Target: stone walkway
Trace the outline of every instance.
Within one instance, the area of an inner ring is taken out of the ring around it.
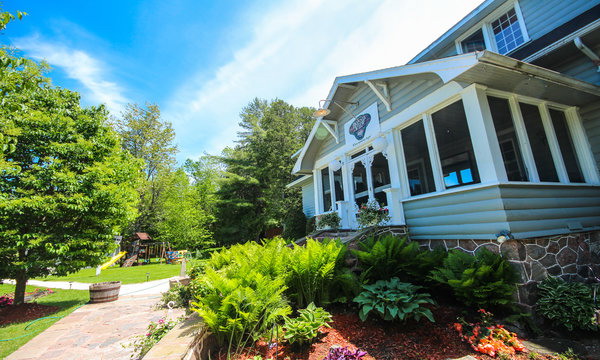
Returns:
[[[165,316],[172,319],[183,315],[183,309],[167,310],[157,310],[153,308],[160,298],[160,294],[143,295],[135,294],[123,296],[114,302],[97,304],[86,304],[57,322],[6,358],[6,360],[32,360],[36,359],[53,360],[129,360],[133,349],[126,345],[133,341],[135,336],[145,334],[149,321],[156,321]],[[121,288],[121,294],[127,293]]]

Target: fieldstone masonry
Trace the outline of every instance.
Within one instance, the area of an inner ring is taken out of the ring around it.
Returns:
[[[457,249],[473,254],[479,249],[484,247],[496,253],[502,253],[516,269],[520,276],[515,301],[526,308],[534,304],[537,298],[537,283],[549,276],[560,277],[566,280],[572,280],[586,282],[598,281],[594,278],[600,278],[600,231],[575,233],[547,237],[511,240],[505,242],[501,244],[491,240],[475,240],[471,239],[463,240],[412,240],[419,242],[422,246],[431,250],[442,245],[448,250]]]

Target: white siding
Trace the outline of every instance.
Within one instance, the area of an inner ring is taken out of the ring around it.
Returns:
[[[311,217],[315,215],[314,192],[314,184],[311,182],[303,186],[302,187],[302,196],[303,212],[307,217]]]

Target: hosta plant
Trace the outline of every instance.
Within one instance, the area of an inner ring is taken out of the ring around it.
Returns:
[[[598,328],[594,320],[595,311],[592,290],[590,287],[584,284],[575,282],[566,282],[559,278],[549,278],[538,284],[539,298],[536,304],[536,312],[546,318],[552,321],[555,325],[562,326],[571,331],[577,328],[589,330]]]
[[[290,344],[297,344],[301,346],[311,342],[317,337],[319,328],[323,326],[328,327],[331,326],[327,323],[332,321],[332,315],[321,307],[316,307],[314,303],[310,303],[307,308],[298,310],[299,316],[295,318],[286,317],[284,320],[284,324],[283,329],[285,333],[284,338],[289,341]]]
[[[381,280],[369,285],[363,285],[364,291],[359,294],[354,300],[360,307],[359,316],[364,322],[370,314],[373,313],[387,321],[397,320],[402,321],[413,319],[417,321],[424,317],[430,321],[435,322],[433,315],[430,309],[423,306],[426,304],[435,304],[428,293],[418,293],[421,287],[408,283],[401,282],[398,278],[393,278],[388,281]]]

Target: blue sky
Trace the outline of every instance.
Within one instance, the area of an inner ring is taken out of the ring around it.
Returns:
[[[317,106],[319,99],[326,97],[334,77],[404,64],[479,4],[482,0],[279,0],[213,1],[191,0],[100,1],[74,0],[0,0],[4,9],[10,11],[20,10],[30,13],[24,20],[10,25],[0,37],[0,43],[19,47],[27,56],[46,60],[53,68],[50,76],[55,84],[80,92],[85,105],[104,103],[117,117],[125,104],[151,102],[160,105],[163,119],[172,122],[177,134],[180,161],[207,153],[216,154],[235,141],[240,110],[255,97],[270,99],[279,98],[298,106]]]

